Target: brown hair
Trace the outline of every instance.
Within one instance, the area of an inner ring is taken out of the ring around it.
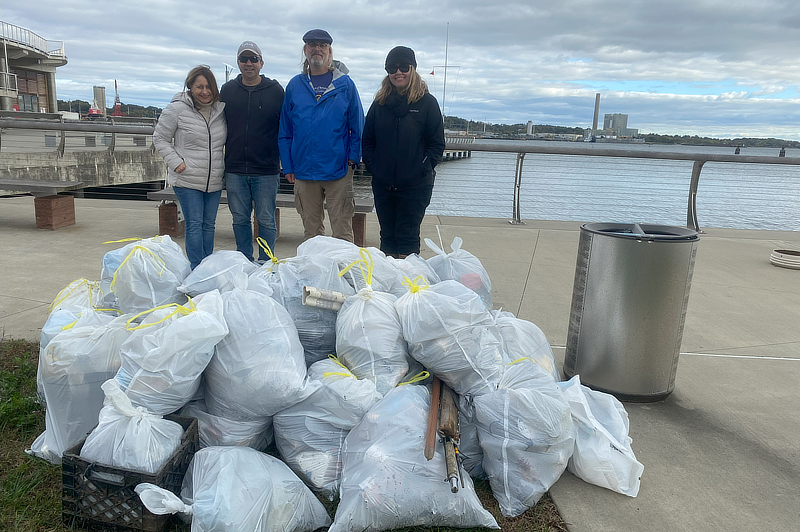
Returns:
[[[213,96],[212,103],[219,100],[219,91],[215,77],[209,66],[205,65],[198,65],[189,71],[185,81],[185,87],[189,90],[191,98],[191,87],[199,76],[205,77],[209,84]]]
[[[390,77],[387,75],[383,80],[380,88],[375,95],[375,99],[380,105],[384,105],[387,98],[392,91],[396,91],[401,94],[406,94],[409,104],[420,100],[429,91],[426,83],[418,73],[413,65],[409,65],[411,70],[409,83],[405,90],[401,92],[397,90],[391,82]]]

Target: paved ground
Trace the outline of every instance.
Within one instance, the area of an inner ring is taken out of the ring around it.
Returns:
[[[675,390],[666,401],[647,404],[627,403],[634,451],[645,467],[639,497],[630,498],[586,484],[568,473],[550,490],[571,531],[798,531],[800,519],[800,271],[773,267],[768,260],[771,250],[781,248],[800,249],[800,233],[709,229],[699,244]],[[101,242],[129,237],[148,237],[157,233],[158,217],[155,203],[76,199],[78,225],[51,231],[35,229],[32,197],[0,198],[0,321],[5,337],[37,339],[47,306],[63,286],[77,278],[99,279],[101,255],[114,247]],[[580,224],[576,222],[529,221],[525,226],[510,226],[506,220],[441,217],[426,217],[422,235],[449,244],[456,235],[464,239],[463,247],[479,257],[492,276],[494,304],[538,324],[549,338],[561,363],[566,339]],[[298,215],[284,209],[277,256],[291,256],[303,238]],[[235,248],[228,207],[221,206],[217,221],[217,249]],[[368,215],[368,245],[378,245],[378,226],[374,215]]]

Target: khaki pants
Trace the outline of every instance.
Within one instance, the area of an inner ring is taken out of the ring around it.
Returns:
[[[302,219],[304,227],[304,235],[306,239],[325,234],[323,205],[327,207],[333,237],[353,242],[354,238],[352,224],[352,220],[355,210],[355,206],[353,186],[353,169],[348,169],[347,175],[337,180],[328,181],[296,180],[294,186],[295,201],[296,209]]]

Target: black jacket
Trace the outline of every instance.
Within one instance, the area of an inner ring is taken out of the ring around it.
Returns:
[[[284,97],[284,90],[277,81],[261,76],[261,83],[250,91],[242,82],[241,73],[237,78],[224,84],[220,92],[220,99],[224,102],[228,129],[225,147],[225,172],[249,175],[271,175],[280,173],[280,161],[278,145],[278,134],[280,115]]]
[[[435,174],[434,168],[441,160],[445,145],[443,119],[436,99],[429,93],[416,102],[408,105],[406,97],[392,92],[383,106],[374,101],[367,114],[362,141],[362,158],[368,170],[373,176],[373,186],[388,189],[402,189],[423,185],[433,185]]]

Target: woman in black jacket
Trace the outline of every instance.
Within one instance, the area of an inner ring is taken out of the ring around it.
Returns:
[[[362,140],[362,156],[367,169],[372,175],[372,185],[376,211],[380,225],[381,250],[388,255],[400,258],[420,251],[420,227],[433,190],[436,165],[441,161],[445,145],[443,119],[436,99],[429,92],[425,82],[416,71],[416,64],[414,50],[399,45],[390,51],[385,62],[386,76],[367,114]]]

